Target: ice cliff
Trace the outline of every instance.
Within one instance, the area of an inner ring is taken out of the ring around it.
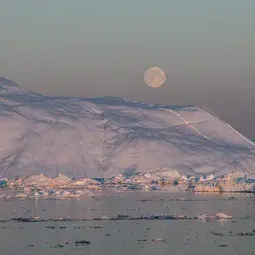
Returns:
[[[161,171],[166,173],[170,170],[177,170],[180,174],[201,175],[213,174],[217,176],[226,174],[232,171],[241,171],[250,175],[255,173],[255,145],[210,111],[205,107],[193,105],[186,106],[151,105],[134,102],[129,102],[123,99],[110,97],[98,98],[49,97],[26,90],[8,79],[0,78],[0,177],[9,177],[42,173],[48,176],[55,176],[60,173],[64,174],[70,177],[108,177],[128,171],[143,172],[150,172]]]

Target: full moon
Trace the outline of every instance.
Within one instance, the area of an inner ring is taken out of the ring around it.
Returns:
[[[150,87],[154,88],[158,88],[162,86],[164,84],[166,80],[166,76],[163,70],[157,67],[152,67],[147,70],[144,75],[144,80],[146,84]]]

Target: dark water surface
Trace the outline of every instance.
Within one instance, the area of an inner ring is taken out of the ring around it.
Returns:
[[[238,254],[255,255],[255,235],[250,235],[255,228],[255,198],[253,194],[211,194],[175,193],[168,194],[158,193],[143,193],[129,192],[114,194],[99,194],[94,198],[85,199],[51,200],[38,199],[34,200],[14,200],[10,201],[0,200],[0,220],[8,222],[0,222],[0,254],[18,255],[71,254],[175,254],[181,255],[188,254],[205,254],[209,255],[220,254]],[[194,219],[182,220],[125,220],[115,221],[111,220],[91,221],[78,221],[82,218],[93,218],[106,216],[111,217],[121,214],[123,215],[138,216],[152,213],[173,215],[180,214],[192,217],[200,213],[208,215],[213,215],[218,212],[222,212],[234,216],[232,220],[223,221],[217,220],[202,221]],[[35,215],[44,219],[66,217],[78,220],[67,222],[16,222],[7,220],[14,217],[29,217]],[[88,243],[76,243],[80,241],[88,241]]]

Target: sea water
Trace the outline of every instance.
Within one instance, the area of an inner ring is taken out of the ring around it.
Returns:
[[[159,193],[148,193],[128,192],[126,193],[119,193],[97,194],[94,198],[82,199],[52,200],[37,199],[31,200],[6,200],[0,199],[0,254],[18,255],[71,254],[148,254],[176,254],[180,255],[191,254],[205,254],[209,255],[220,254],[238,254],[255,255],[255,235],[251,234],[255,227],[255,194],[238,194],[234,193],[224,194],[213,194],[173,193],[169,194]],[[156,214],[175,215],[179,214],[189,217],[189,219],[180,220],[134,220],[138,217],[147,214]],[[209,216],[214,215],[220,211],[234,217],[230,220],[218,220],[214,219],[208,220],[190,219],[199,213],[203,213]],[[19,217],[39,217],[46,222],[16,222],[9,219]],[[107,220],[112,217],[125,214],[134,218],[131,220]],[[73,221],[53,221],[49,219],[59,219],[67,217]],[[104,220],[94,220],[105,216]]]

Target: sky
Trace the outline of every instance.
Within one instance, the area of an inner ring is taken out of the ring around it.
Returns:
[[[193,104],[201,104],[205,105],[247,137],[255,139],[255,85],[255,35],[254,31],[255,17],[255,0],[249,0],[149,0],[72,0],[0,0],[0,76],[4,76],[29,89],[52,96],[73,96],[90,97],[115,96],[142,102],[178,105]],[[143,83],[144,73],[151,66],[158,66],[164,70],[167,76],[167,81],[163,87],[156,89],[150,88]]]

